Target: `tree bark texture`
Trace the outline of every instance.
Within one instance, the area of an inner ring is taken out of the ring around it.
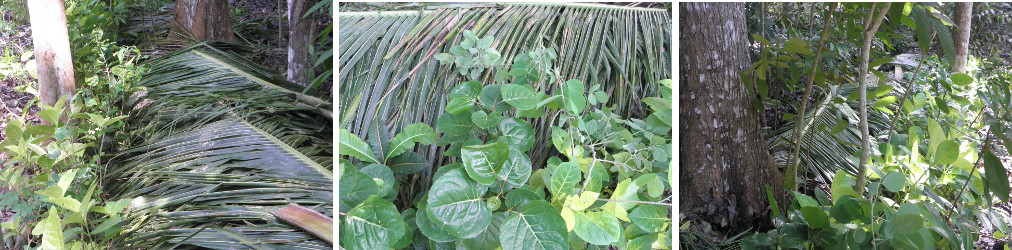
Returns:
[[[953,66],[951,70],[955,73],[965,73],[968,56],[968,48],[971,30],[972,2],[957,2],[954,17],[955,27],[953,27],[953,36],[955,51],[955,56]]]
[[[680,160],[679,201],[683,212],[696,214],[713,225],[728,226],[767,224],[771,207],[766,196],[766,185],[771,188],[781,208],[786,207],[783,185],[783,176],[774,166],[761,133],[758,111],[754,108],[751,95],[744,85],[738,72],[745,70],[749,64],[748,47],[744,3],[680,3],[680,80],[679,113],[680,141],[679,152]]]
[[[229,12],[230,9],[228,0],[175,0],[174,18],[170,30],[169,38],[174,39],[178,39],[183,37],[183,35],[187,35],[198,41],[210,40],[229,41],[237,41],[231,26],[231,22]]]
[[[880,26],[891,3],[886,3],[879,8],[878,12],[874,12],[874,7],[877,5],[873,3],[871,11],[865,24],[866,26],[862,34],[863,41],[861,51],[859,71],[859,110],[860,128],[862,136],[861,156],[856,177],[857,182],[854,188],[858,194],[863,194],[866,178],[866,173],[870,152],[870,134],[868,126],[867,95],[867,80],[869,73],[869,61],[871,45],[876,33]]]
[[[76,87],[73,70],[72,55],[70,48],[64,2],[60,0],[34,0],[26,2],[28,6],[38,74],[39,92],[42,104],[53,106],[63,96],[67,96],[68,102],[74,93]]]
[[[308,49],[312,41],[312,34],[313,22],[311,17],[302,18],[311,6],[312,0],[288,0],[288,13],[289,33],[287,79],[292,82],[305,86],[308,82],[308,70],[312,69],[308,62],[309,58]]]

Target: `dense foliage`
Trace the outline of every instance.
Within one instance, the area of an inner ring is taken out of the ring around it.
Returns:
[[[340,199],[342,246],[348,249],[393,248],[419,247],[424,248],[503,249],[581,249],[598,246],[614,246],[633,249],[670,248],[670,186],[668,182],[671,154],[671,80],[660,81],[662,96],[642,100],[653,111],[646,120],[622,119],[606,106],[609,96],[596,85],[586,88],[580,80],[561,81],[562,77],[551,70],[557,55],[552,48],[537,48],[517,56],[509,66],[496,67],[494,82],[487,84],[474,80],[458,84],[448,91],[444,112],[438,117],[436,130],[425,124],[410,124],[391,139],[368,144],[343,128],[340,132],[340,153],[358,159],[357,163],[341,159]],[[502,63],[491,36],[479,37],[465,29],[463,41],[450,49],[450,53],[435,56],[441,63],[454,65],[459,73],[474,79],[485,70]],[[408,151],[416,143],[450,146],[444,153],[456,162],[439,167],[433,175],[431,188],[410,200],[394,202],[402,179],[427,167],[425,157]],[[538,139],[528,118],[541,118],[546,116],[557,117],[551,128],[550,144],[562,155],[550,157],[542,169],[534,169],[529,153]],[[557,96],[535,91],[532,86],[544,83],[560,85]]]

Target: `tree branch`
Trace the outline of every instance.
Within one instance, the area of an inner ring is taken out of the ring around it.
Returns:
[[[872,12],[869,16],[869,21],[873,15],[877,15],[872,23],[866,23],[866,28],[863,33],[863,42],[861,52],[861,64],[859,70],[859,93],[860,127],[862,135],[862,139],[861,156],[858,168],[857,183],[854,188],[858,194],[863,194],[866,178],[867,164],[870,153],[870,136],[868,127],[867,94],[867,77],[869,65],[870,49],[873,38],[885,16],[885,15],[891,4],[892,3],[885,3],[879,9],[878,13]]]

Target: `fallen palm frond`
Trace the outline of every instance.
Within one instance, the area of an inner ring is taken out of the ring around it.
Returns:
[[[461,41],[463,30],[472,30],[478,37],[495,36],[493,48],[500,52],[506,64],[511,64],[516,56],[537,48],[552,48],[559,53],[554,65],[563,79],[581,79],[588,86],[599,84],[610,96],[608,104],[617,114],[628,117],[642,117],[646,115],[638,100],[659,94],[655,81],[671,77],[670,13],[665,10],[592,4],[538,3],[534,4],[485,4],[427,5],[416,11],[344,12],[338,14],[340,20],[339,33],[339,92],[342,96],[338,109],[341,126],[368,141],[373,141],[370,130],[381,130],[387,134],[396,134],[400,128],[413,123],[425,123],[436,128],[436,118],[443,112],[448,90],[465,81],[451,66],[442,66],[433,58],[433,54],[446,52]],[[414,150],[431,161],[434,167],[446,164],[439,146],[434,144]],[[532,120],[536,137],[549,138],[553,115]],[[551,154],[543,142],[537,142],[530,154],[537,169]],[[551,94],[560,86],[537,83],[534,90]],[[485,84],[493,82],[495,71],[490,69],[480,77]],[[424,174],[420,183],[429,183],[428,174]]]
[[[197,45],[150,62],[151,69],[138,85],[148,88],[146,97],[151,104],[138,110],[127,122],[133,136],[132,140],[111,158],[104,177],[105,191],[112,199],[133,199],[125,225],[126,233],[119,248],[159,249],[171,247],[229,249],[237,247],[272,248],[331,249],[331,244],[304,230],[282,221],[273,214],[289,203],[295,203],[333,217],[332,122],[327,116],[330,102],[317,93],[302,94],[300,88],[278,76],[232,53],[216,49],[206,44]]]

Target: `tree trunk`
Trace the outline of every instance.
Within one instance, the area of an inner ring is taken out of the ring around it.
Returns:
[[[174,17],[169,36],[170,39],[178,39],[187,35],[198,41],[210,40],[229,41],[237,41],[231,26],[231,22],[229,12],[230,9],[228,0],[176,0],[175,3]]]
[[[773,164],[761,133],[758,111],[753,106],[753,98],[745,87],[738,72],[745,70],[749,64],[744,3],[680,3],[681,46],[679,50],[680,62],[680,139],[680,210],[695,214],[715,225],[741,227],[745,225],[768,224],[768,214],[772,211],[765,192],[767,184],[772,189],[781,208],[785,207],[782,175]]]
[[[298,84],[304,86],[308,83],[308,70],[312,69],[309,64],[309,59],[308,48],[312,40],[312,18],[307,17],[303,19],[303,16],[310,7],[312,1],[308,0],[288,0],[288,12],[289,34],[288,55],[287,78],[290,81]]]
[[[954,17],[955,27],[953,27],[953,36],[955,51],[955,58],[953,63],[952,72],[957,73],[965,73],[968,55],[968,49],[971,27],[972,8],[973,2],[957,2]]]
[[[28,2],[29,12],[37,67],[40,99],[42,104],[53,106],[63,96],[67,96],[68,102],[75,92],[75,82],[73,70],[72,56],[70,48],[64,5],[63,0],[33,0]]]

